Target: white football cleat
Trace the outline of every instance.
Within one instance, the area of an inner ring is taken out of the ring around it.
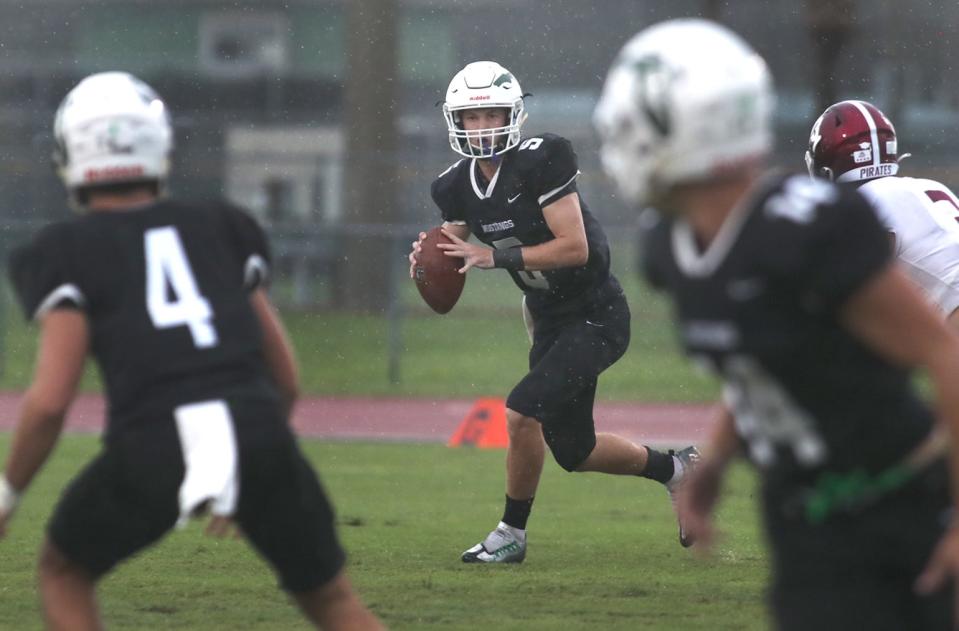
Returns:
[[[683,520],[679,514],[677,505],[678,493],[685,483],[694,468],[698,465],[700,454],[695,446],[690,446],[677,452],[670,450],[669,455],[677,459],[682,466],[681,475],[665,484],[675,513],[676,511],[679,528],[679,541],[683,547],[690,547],[695,543],[695,539],[687,534]]]
[[[475,545],[464,552],[461,558],[464,563],[520,563],[525,559],[526,551],[526,543],[525,536],[518,537],[514,529],[501,522],[482,542]]]

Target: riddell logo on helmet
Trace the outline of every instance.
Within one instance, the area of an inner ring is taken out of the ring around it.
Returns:
[[[87,169],[84,173],[84,181],[91,182],[116,179],[128,179],[142,177],[144,174],[143,166],[135,165],[134,166],[118,167],[108,167],[100,169]]]
[[[490,100],[492,96],[486,95],[482,95],[484,96],[476,96],[470,97],[469,101],[475,101]]]

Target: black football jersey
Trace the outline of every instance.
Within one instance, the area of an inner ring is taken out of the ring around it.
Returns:
[[[718,373],[724,384],[723,396],[735,415],[736,428],[752,461],[767,471],[766,481],[777,487],[809,484],[823,472],[879,471],[899,461],[929,433],[933,417],[914,393],[908,372],[885,361],[849,333],[839,322],[839,311],[847,299],[893,261],[888,237],[868,203],[857,193],[803,176],[770,175],[734,210],[708,248],[700,248],[690,227],[680,219],[644,218],[642,265],[649,282],[672,295],[682,345],[691,357]]]
[[[234,391],[256,392],[259,387],[266,396],[277,396],[263,362],[261,329],[249,302],[249,293],[266,280],[271,258],[263,231],[246,213],[223,203],[192,205],[164,199],[140,209],[118,212],[93,212],[47,226],[10,256],[10,275],[27,317],[36,319],[52,308],[75,308],[87,313],[91,335],[91,351],[103,377],[109,404],[108,438],[122,427],[184,402],[227,396]]]
[[[576,180],[579,173],[576,156],[568,140],[551,134],[523,139],[517,148],[504,154],[499,169],[491,181],[487,182],[474,159],[463,159],[453,164],[432,183],[432,197],[446,222],[466,224],[478,240],[494,248],[506,248],[544,243],[554,238],[543,215],[543,208],[571,193],[577,193]],[[584,266],[543,271],[510,271],[513,280],[526,295],[527,305],[535,317],[556,316],[580,311],[590,304],[604,301],[609,293],[620,291],[618,284],[610,275],[610,253],[605,233],[580,196],[589,253],[588,262]]]

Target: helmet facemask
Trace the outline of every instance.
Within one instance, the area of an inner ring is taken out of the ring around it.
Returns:
[[[652,163],[654,156],[650,149],[655,143],[665,141],[652,127],[641,120],[637,110],[627,107],[619,107],[610,97],[600,102],[594,115],[594,123],[598,133],[603,142],[600,152],[600,159],[606,173],[615,183],[620,194],[631,204],[642,204],[648,202],[654,195],[653,168]],[[622,69],[614,69],[612,73],[622,73]],[[629,78],[622,75],[621,80],[628,82]]]
[[[462,114],[471,109],[494,109],[496,106],[464,107],[452,109],[445,103],[443,109],[449,132],[449,140],[451,148],[458,153],[467,157],[484,159],[502,154],[517,146],[521,139],[521,127],[526,115],[523,101],[521,97],[515,101],[510,108],[501,108],[507,111],[507,124],[501,127],[469,130],[464,129]]]

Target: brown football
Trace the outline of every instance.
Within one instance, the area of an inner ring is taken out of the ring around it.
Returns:
[[[457,270],[465,264],[462,258],[446,256],[436,245],[440,243],[451,243],[450,239],[443,234],[439,226],[428,230],[426,238],[421,243],[421,250],[414,271],[414,278],[418,290],[425,302],[437,313],[444,314],[450,311],[456,303],[462,292],[465,282],[465,274],[460,274]]]

